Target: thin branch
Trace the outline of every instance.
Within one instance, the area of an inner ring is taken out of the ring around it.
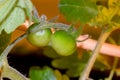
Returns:
[[[8,46],[7,47],[2,53],[0,57],[0,69],[4,68],[3,69],[2,73],[1,71],[2,75],[0,76],[4,77],[7,77],[13,80],[28,80],[26,77],[13,68],[8,65],[7,60],[7,56],[8,54],[17,43],[23,39],[27,37],[27,33],[26,33],[22,35],[15,40]]]
[[[28,78],[27,78],[15,69],[11,67],[7,64],[4,64],[2,74],[2,78],[8,78],[12,80],[28,80]]]
[[[120,58],[116,57],[115,56],[113,64],[112,69],[110,72],[109,77],[104,80],[112,80],[113,77],[115,72],[116,67],[118,63],[119,59]]]
[[[113,76],[114,76],[115,70],[117,66],[119,59],[118,57],[114,57],[114,60],[112,68],[108,77],[109,78],[104,79],[107,80],[112,80]],[[114,40],[110,37],[109,36],[109,41],[113,44],[118,44],[114,41],[116,40]]]
[[[97,57],[102,46],[102,45],[110,34],[112,32],[108,31],[110,32],[107,32],[104,30],[102,31],[97,44],[92,54],[92,55],[89,60],[84,70],[83,71],[83,72],[80,76],[79,80],[85,80],[89,79],[89,77],[90,71],[91,71]]]
[[[7,57],[7,56],[12,49],[18,42],[27,37],[27,33],[24,34],[20,36],[20,37],[15,40],[9,45],[7,47],[2,53],[0,56],[0,62],[3,62],[4,58]]]

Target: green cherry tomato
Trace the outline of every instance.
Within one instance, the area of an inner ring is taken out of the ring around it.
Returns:
[[[29,34],[27,38],[30,43],[35,46],[42,47],[47,46],[50,40],[52,32],[51,29],[47,28],[47,29],[40,30],[36,32],[32,33]]]
[[[57,31],[52,35],[51,40],[51,45],[56,52],[60,55],[64,56],[68,56],[72,54],[72,52],[73,54],[76,49],[76,42],[75,38],[71,37],[73,36],[71,35],[67,32],[63,30],[59,30]]]

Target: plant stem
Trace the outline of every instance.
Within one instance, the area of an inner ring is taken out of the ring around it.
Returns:
[[[7,47],[2,53],[0,56],[0,62],[4,62],[1,60],[4,60],[5,56],[6,58],[8,54],[11,50],[18,42],[27,37],[27,34],[24,34],[22,35],[9,45]],[[1,65],[0,64],[0,66],[1,66]]]
[[[11,67],[8,65],[4,65],[3,68],[2,77],[4,77],[8,78],[12,80],[28,80],[28,78],[27,78],[15,69]]]
[[[113,65],[108,78],[104,79],[107,80],[112,80],[112,79],[114,75],[115,70],[118,63],[119,59],[118,57],[114,57],[114,60]],[[109,39],[110,43],[118,45],[117,44],[115,41],[116,40],[113,40],[110,36]]]
[[[112,80],[112,78],[113,78],[116,67],[119,60],[119,58],[117,57],[113,58],[115,59],[113,63],[113,65],[112,70],[111,70],[108,78],[104,80]]]
[[[0,56],[0,70],[5,67],[4,71],[5,69],[4,73],[5,71],[5,75],[3,76],[8,76],[8,77],[12,78],[13,76],[13,79],[11,80],[18,80],[18,79],[21,80],[28,80],[22,76],[23,75],[19,73],[19,72],[8,65],[9,66],[4,65],[5,59],[7,59],[7,56],[8,54],[11,50],[18,42],[27,37],[27,33],[26,33],[22,35],[13,42],[8,46],[7,47],[2,53]],[[2,75],[2,71],[0,71],[0,75],[1,73]],[[6,64],[8,64],[7,61]],[[1,75],[0,76],[1,78]],[[12,77],[10,77],[10,76],[11,76]],[[16,76],[16,79],[15,78]],[[20,78],[21,79],[19,79],[19,78]]]
[[[83,71],[83,72],[80,76],[79,80],[88,80],[90,72],[91,71],[97,57],[102,46],[102,45],[110,34],[112,32],[110,31],[102,30],[101,34],[98,41],[96,46],[92,53],[92,55],[89,60],[84,70]]]

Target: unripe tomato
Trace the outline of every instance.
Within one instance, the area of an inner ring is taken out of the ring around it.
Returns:
[[[57,31],[52,35],[51,40],[51,45],[55,51],[59,54],[63,56],[67,56],[72,54],[72,52],[73,54],[76,49],[76,42],[75,38],[71,37],[73,36],[71,35],[67,32],[63,30],[59,30]]]
[[[35,46],[42,47],[47,46],[50,40],[52,32],[51,33],[51,29],[47,28],[47,29],[40,30],[36,32],[32,33],[29,34],[27,38],[30,43]]]

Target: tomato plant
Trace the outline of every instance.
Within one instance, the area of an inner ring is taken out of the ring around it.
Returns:
[[[72,35],[71,35],[67,32],[63,30],[57,30],[59,31],[55,31],[51,38],[51,47],[52,45],[53,49],[55,49],[55,51],[59,54],[63,56],[67,56],[73,54],[75,52],[76,48],[76,41]],[[63,46],[64,44],[64,48]]]

